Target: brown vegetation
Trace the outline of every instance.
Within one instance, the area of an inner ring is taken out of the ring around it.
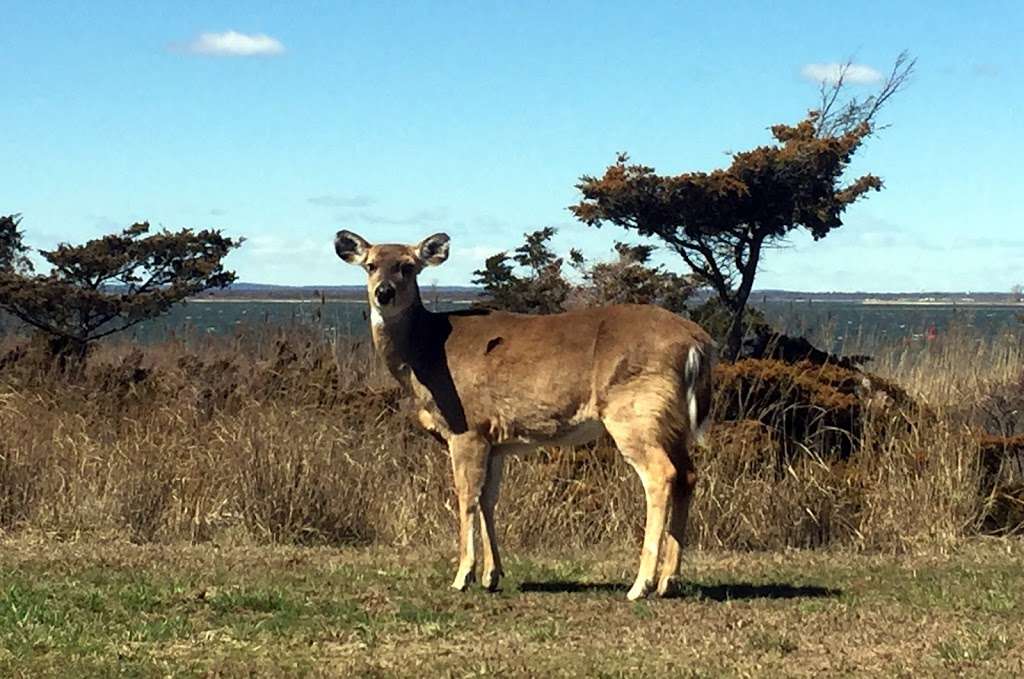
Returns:
[[[908,427],[920,408],[905,391],[884,379],[858,370],[829,363],[818,364],[808,361],[789,363],[777,360],[747,359],[732,363],[723,363],[716,368],[715,378],[717,389],[716,416],[722,422],[758,421],[771,433],[773,447],[784,454],[780,461],[808,448],[844,459],[858,449],[863,437],[863,428],[869,421],[876,427],[900,423]]]
[[[325,341],[315,329],[295,327],[190,343],[180,340],[143,348],[120,344],[101,347],[75,379],[42,370],[31,347],[10,347],[0,377],[0,531],[41,530],[60,538],[83,534],[122,535],[138,541],[433,544],[451,539],[454,516],[449,463],[443,448],[411,424],[390,381],[365,344],[347,340]],[[718,420],[697,458],[700,480],[692,518],[692,541],[699,546],[756,549],[845,545],[860,549],[900,549],[927,541],[947,542],[980,531],[1007,533],[1020,528],[1020,440],[987,438],[981,418],[964,417],[964,408],[1014,384],[1021,362],[1019,342],[941,348],[922,355],[893,352],[876,361],[887,377],[866,388],[861,375],[839,367],[744,360],[718,369]],[[499,510],[507,541],[524,546],[631,545],[640,535],[643,513],[635,476],[606,444],[588,448],[551,450],[511,462]],[[967,393],[943,370],[926,371],[923,361],[953,365],[953,351],[977,368]]]
[[[983,492],[988,498],[983,519],[983,532],[996,534],[1015,533],[1024,530],[1024,435],[1010,436],[996,436],[984,434],[979,437],[982,476],[981,481]]]

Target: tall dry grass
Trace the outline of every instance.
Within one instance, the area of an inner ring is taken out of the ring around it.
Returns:
[[[36,530],[64,539],[87,533],[128,537],[134,541],[310,542],[419,544],[454,540],[454,500],[446,451],[412,425],[390,381],[365,342],[323,338],[315,328],[257,329],[233,338],[181,339],[146,348],[117,343],[101,347],[74,380],[46,370],[29,349],[10,354],[0,369],[0,531]],[[712,430],[707,446],[695,453],[701,479],[691,520],[693,544],[708,548],[768,549],[841,545],[859,549],[900,550],[922,543],[951,542],[981,530],[991,518],[996,491],[1018,480],[1011,464],[983,465],[979,438],[984,426],[970,407],[1019,376],[1023,362],[1018,337],[989,342],[953,341],[923,349],[896,348],[879,356],[875,369],[913,394],[919,403],[876,407],[867,396],[856,416],[856,432],[835,436],[835,418],[810,418],[816,428],[789,442],[780,438],[780,409],[744,395],[718,393],[718,411],[737,398],[751,406]],[[643,505],[640,483],[607,443],[573,450],[547,450],[509,461],[499,509],[500,528],[510,546],[634,545],[642,533]],[[775,386],[785,400],[795,388]],[[837,444],[852,434],[855,445]]]

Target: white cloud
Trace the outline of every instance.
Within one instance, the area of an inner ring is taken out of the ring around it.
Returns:
[[[230,30],[222,33],[203,33],[185,46],[185,51],[194,54],[213,56],[270,56],[282,54],[285,50],[284,46],[279,40],[264,34],[245,34]]]
[[[829,64],[807,64],[801,70],[801,75],[806,78],[815,82],[831,84],[835,84],[842,74],[845,83],[864,85],[873,84],[881,81],[883,77],[879,71],[867,65],[857,64],[827,63]]]

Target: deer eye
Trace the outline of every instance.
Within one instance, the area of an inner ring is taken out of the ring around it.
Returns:
[[[403,276],[411,276],[414,272],[415,268],[412,263],[406,262],[401,265],[400,269]]]
[[[365,267],[367,272],[371,274],[377,270],[377,265],[373,263],[367,263]]]

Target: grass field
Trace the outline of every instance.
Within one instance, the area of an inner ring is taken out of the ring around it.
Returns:
[[[395,676],[626,676],[833,675],[837,674],[1019,676],[1024,672],[1024,545],[1012,539],[970,540],[945,553],[932,551],[895,557],[827,551],[787,551],[767,553],[693,552],[689,558],[687,583],[676,598],[627,604],[623,596],[635,563],[630,553],[535,553],[510,555],[503,592],[448,591],[450,546],[436,549],[251,547],[136,545],[117,540],[65,543],[24,535],[0,544],[0,676]]]

